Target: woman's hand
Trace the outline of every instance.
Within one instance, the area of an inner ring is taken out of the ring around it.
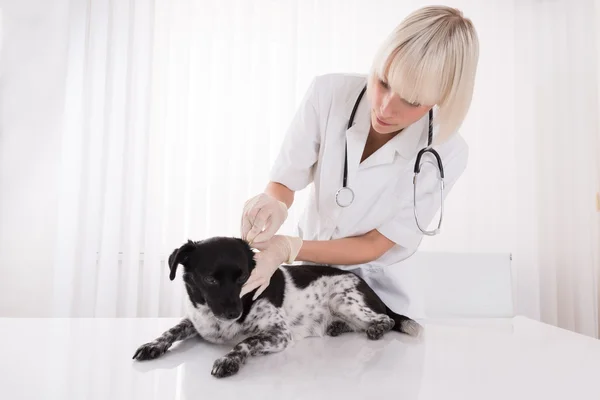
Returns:
[[[244,205],[241,223],[241,238],[247,241],[251,244],[254,242],[261,242],[269,240],[279,229],[285,221],[288,215],[288,209],[285,203],[266,193],[262,193],[246,201]]]
[[[240,295],[241,297],[257,288],[258,288],[252,299],[254,300],[268,287],[271,277],[281,264],[286,263],[290,264],[293,263],[303,243],[302,239],[298,237],[279,235],[275,235],[270,240],[260,243],[256,243],[253,247],[261,251],[255,255],[256,265],[247,281],[242,288]]]

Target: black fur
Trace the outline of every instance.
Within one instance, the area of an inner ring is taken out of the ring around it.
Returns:
[[[293,340],[293,332],[305,330],[317,332],[322,327],[324,333],[330,336],[337,336],[346,332],[361,331],[371,340],[378,340],[387,332],[393,330],[411,335],[418,335],[421,327],[410,318],[394,313],[360,277],[351,272],[325,265],[309,266],[284,265],[274,273],[266,290],[253,302],[254,291],[240,298],[240,291],[255,266],[254,251],[245,241],[235,238],[216,237],[200,241],[188,241],[173,251],[169,257],[170,280],[174,280],[179,265],[184,266],[183,279],[191,308],[186,318],[156,339],[139,347],[132,358],[139,360],[150,360],[161,356],[177,341],[196,336],[210,342],[221,343],[232,341],[236,343],[230,352],[214,362],[212,374],[217,377],[225,377],[237,373],[248,357],[267,354],[284,350]],[[286,301],[286,293],[293,293],[300,299],[303,309]]]
[[[339,275],[352,274],[351,272],[324,265],[314,265],[308,266],[290,265],[285,267],[291,274],[294,284],[301,289],[308,287],[314,281],[324,276],[335,276]]]

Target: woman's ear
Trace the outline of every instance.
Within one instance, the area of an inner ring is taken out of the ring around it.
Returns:
[[[191,252],[197,248],[196,243],[188,239],[188,242],[173,251],[169,257],[168,262],[170,270],[170,274],[169,277],[171,281],[175,278],[178,265],[181,264],[185,266]]]

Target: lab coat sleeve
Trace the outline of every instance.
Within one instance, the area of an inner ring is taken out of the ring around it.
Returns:
[[[403,193],[395,217],[377,228],[379,232],[397,244],[412,251],[418,248],[424,235],[417,226],[414,215],[413,189],[412,184],[409,193]],[[418,176],[416,198],[419,223],[423,229],[430,230],[436,228],[439,218],[437,213],[440,209],[440,188],[437,168],[422,163],[421,171]],[[450,158],[442,156],[445,176],[444,183],[444,200],[466,168],[468,157],[468,147],[461,137],[462,145]],[[430,225],[435,216],[434,224]],[[444,227],[444,221],[442,221],[442,230]]]
[[[279,153],[270,172],[270,180],[284,185],[294,191],[298,191],[306,187],[313,179],[313,170],[318,158],[321,139],[319,117],[319,95],[318,90],[320,78],[316,76],[310,84],[287,130]]]

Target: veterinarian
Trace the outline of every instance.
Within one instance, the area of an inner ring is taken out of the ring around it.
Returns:
[[[377,51],[369,75],[329,74],[316,77],[311,83],[288,129],[265,190],[244,203],[240,235],[258,250],[256,268],[242,290],[242,295],[257,288],[256,297],[268,286],[271,275],[281,263],[327,264],[351,270],[361,276],[393,310],[417,317],[420,311],[411,308],[419,287],[411,286],[412,272],[407,259],[417,250],[431,221],[441,208],[444,198],[465,170],[468,158],[468,146],[458,131],[470,107],[478,61],[479,43],[473,24],[459,10],[442,6],[420,8],[404,19]],[[312,184],[311,192],[294,236],[276,234],[286,220],[296,192]],[[418,185],[414,187],[415,165],[419,165]],[[427,148],[432,136],[431,150],[417,158],[422,149]],[[439,182],[443,167],[443,186]],[[430,138],[430,117],[433,132]]]

